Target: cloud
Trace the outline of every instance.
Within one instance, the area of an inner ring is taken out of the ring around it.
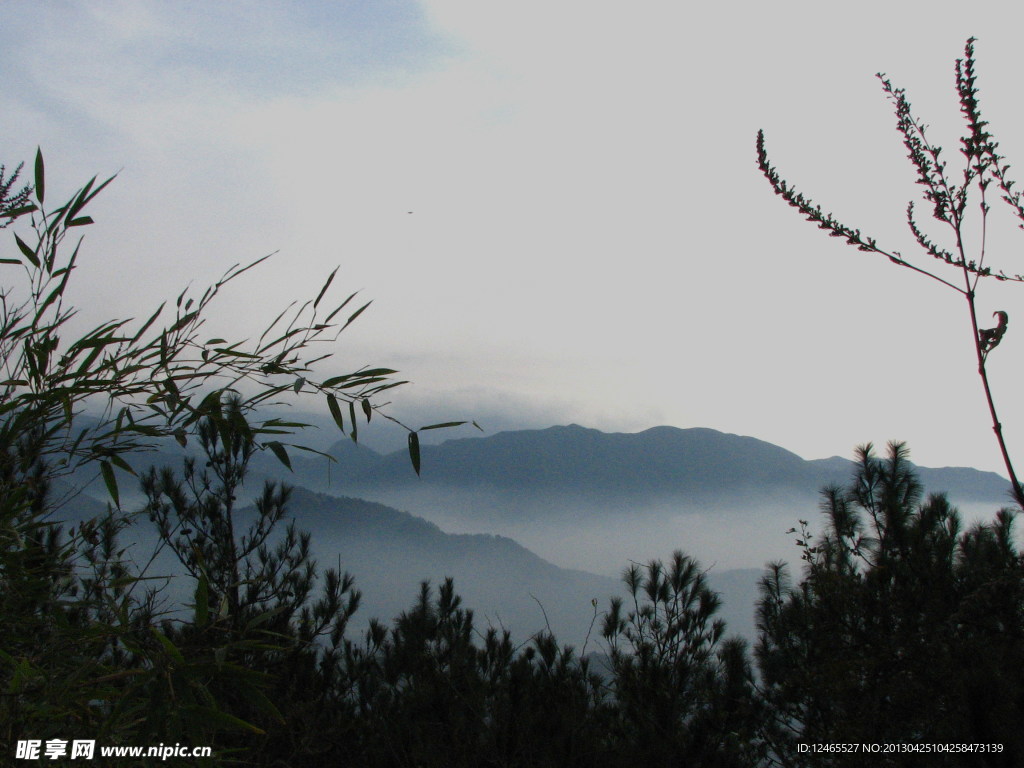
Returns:
[[[968,408],[934,419],[945,403],[978,400],[961,326],[946,321],[948,298],[884,263],[844,249],[792,216],[770,193],[754,167],[753,133],[764,126],[781,169],[852,223],[909,251],[901,215],[914,179],[901,186],[904,153],[871,73],[882,67],[920,94],[922,113],[938,122],[958,119],[944,73],[964,42],[953,22],[936,29],[934,46],[912,50],[901,37],[913,28],[910,12],[875,3],[825,11],[808,3],[685,7],[668,2],[492,4],[440,0],[428,3],[76,3],[12,6],[0,35],[10,86],[0,97],[5,120],[2,160],[11,165],[43,146],[57,193],[96,174],[122,173],[96,203],[76,285],[96,312],[141,315],[191,282],[201,288],[238,263],[280,248],[281,254],[227,292],[212,321],[219,334],[247,334],[291,300],[313,295],[337,263],[339,295],[356,288],[376,304],[344,338],[357,361],[396,361],[418,384],[450,395],[464,386],[559,406],[565,418],[611,429],[652,426],[649,418],[755,434],[807,455],[842,453],[859,440],[907,437],[969,455],[990,438]],[[1003,126],[1019,123],[1011,66],[1000,66],[1002,28],[985,40],[983,81]],[[984,309],[1013,308],[1009,296]],[[876,24],[882,7],[893,23]]]

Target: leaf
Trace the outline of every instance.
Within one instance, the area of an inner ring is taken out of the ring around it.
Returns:
[[[170,656],[181,665],[185,666],[186,662],[180,651],[172,641],[154,627],[151,627],[151,631]]]
[[[208,591],[208,579],[205,572],[201,572],[198,579],[195,594],[195,602],[196,624],[199,626],[205,626],[208,622],[209,618]]]
[[[290,470],[292,469],[289,457],[283,445],[280,442],[274,441],[266,443],[266,447],[270,448],[277,458]]]
[[[72,227],[89,225],[95,222],[90,216],[82,216],[68,221],[66,225],[68,228]]]
[[[41,149],[37,147],[37,154],[35,160],[35,165],[34,169],[35,177],[35,189],[36,197],[40,204],[44,203],[45,185],[44,160]]]
[[[248,731],[260,735],[265,734],[264,730],[242,719],[223,711],[209,707],[201,707],[191,708],[197,716],[197,721],[209,726],[209,721],[213,721],[216,724],[230,728]]]
[[[362,409],[364,413],[368,424],[371,420],[372,414],[372,407],[368,399],[363,398],[361,402]]]
[[[336,397],[332,394],[328,393],[326,396],[329,409],[333,418],[341,431],[344,433],[345,431],[344,423],[339,404]]]
[[[119,509],[119,496],[117,482],[111,464],[107,461],[100,460],[100,466],[101,474],[106,485],[108,492],[116,505]]]
[[[11,219],[19,217],[27,213],[31,213],[39,209],[33,204],[26,205],[14,208],[1,212],[0,213],[0,217],[11,218]]]
[[[358,432],[357,423],[355,414],[354,403],[353,401],[349,401],[349,409],[350,419],[353,428],[350,436],[353,442],[357,442]]]
[[[165,304],[163,302],[153,314],[136,333],[134,337],[130,340],[133,345],[137,340],[138,341],[156,319],[162,311]]]
[[[278,709],[268,697],[261,691],[257,688],[252,686],[246,686],[245,693],[246,699],[255,704],[260,711],[282,724],[286,722]]]
[[[176,321],[169,330],[168,333],[174,333],[186,326],[197,316],[198,312],[193,310],[192,312],[188,312],[180,317]]]
[[[340,330],[342,331],[346,329],[350,324],[356,320],[363,311],[369,307],[372,302],[368,302],[358,309],[351,315],[343,326]]]
[[[40,268],[40,262],[34,251],[15,233],[15,239],[18,246],[21,251],[25,256],[36,268]]]
[[[420,474],[420,448],[418,434],[417,432],[410,432],[408,436],[408,446],[410,458],[413,468],[418,477]]]
[[[468,422],[462,421],[458,421],[454,422],[448,422],[435,424],[427,426],[421,427],[419,431],[431,430],[434,429],[449,428],[463,425]]]
[[[351,294],[337,307],[322,321],[326,324],[330,322],[344,307],[348,305],[351,301],[359,292],[355,292]]]
[[[347,381],[352,378],[353,374],[348,374],[346,375],[332,377],[324,381],[321,385],[324,388],[330,388],[335,387],[340,384]]]
[[[287,605],[281,605],[277,607],[264,612],[256,616],[247,623],[245,630],[245,634],[249,634],[252,630],[265,623],[272,618],[280,614],[290,607]]]
[[[120,456],[116,454],[111,456],[111,462],[119,468],[127,472],[132,475],[137,477],[137,472]]]
[[[339,268],[340,267],[336,267],[329,276],[326,282],[320,291],[313,303],[314,311],[331,284]]]

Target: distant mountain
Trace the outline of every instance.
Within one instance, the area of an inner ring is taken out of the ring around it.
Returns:
[[[388,489],[443,489],[567,495],[635,502],[670,496],[715,504],[761,495],[782,498],[798,493],[813,496],[826,484],[846,484],[854,470],[853,462],[838,456],[808,461],[779,446],[758,439],[701,428],[656,427],[637,433],[607,433],[573,424],[448,440],[438,445],[423,445],[421,476],[417,479],[405,450],[382,455],[363,445],[344,438],[326,450],[336,461],[291,448],[291,472],[270,452],[257,452],[250,465],[248,487],[256,491],[268,478],[329,493],[363,497]],[[1008,481],[995,473],[960,467],[916,468],[927,492],[946,491],[955,502],[1008,503]],[[169,440],[159,450],[128,457],[136,470],[152,464],[180,466],[182,451]],[[123,493],[137,493],[138,479],[118,471]],[[102,497],[102,483],[95,472],[89,472],[89,492]],[[294,442],[303,443],[301,433]]]
[[[539,631],[550,628],[561,642],[581,647],[590,631],[589,650],[599,647],[600,618],[612,596],[625,594],[620,579],[555,566],[508,537],[485,534],[450,534],[426,520],[384,505],[350,497],[335,497],[294,486],[288,506],[289,514],[276,533],[280,537],[288,520],[294,520],[299,530],[311,532],[311,551],[322,569],[334,567],[352,574],[364,599],[351,628],[359,633],[373,617],[387,623],[414,604],[422,582],[429,581],[434,590],[450,576],[465,607],[473,610],[481,633],[491,626],[510,629],[518,643]],[[723,594],[722,616],[727,621],[730,632],[753,638],[753,602],[759,570],[725,570],[710,573],[711,586]],[[149,576],[172,576],[165,597],[180,605],[190,601],[193,587],[169,552],[165,551],[150,569]],[[156,544],[155,528],[143,516],[120,535],[136,562],[146,563]],[[66,526],[106,513],[106,506],[81,493],[58,518]],[[252,507],[240,508],[235,526],[240,526],[255,513]]]
[[[422,581],[429,580],[435,588],[447,577],[452,577],[466,607],[474,608],[480,627],[504,625],[514,630],[520,639],[546,627],[546,621],[565,642],[581,643],[593,613],[592,598],[602,605],[620,588],[614,579],[556,567],[510,539],[502,536],[447,534],[431,522],[380,504],[349,497],[333,497],[296,488],[288,508],[300,527],[313,532],[313,549],[323,567],[338,567],[351,572],[364,596],[363,618],[374,616],[388,620],[412,605]]]
[[[752,492],[796,490],[812,494],[828,483],[846,484],[853,471],[853,462],[839,458],[807,461],[785,449],[762,440],[700,428],[657,427],[638,433],[607,433],[574,425],[505,432],[490,436],[456,439],[422,449],[422,478],[416,478],[403,451],[379,457],[369,451],[354,455],[351,441],[338,443],[330,450],[340,460],[333,470],[332,488],[359,493],[360,489],[418,485],[521,491],[597,494],[637,498],[680,493],[698,497],[744,496]],[[956,500],[1005,502],[1008,482],[997,474],[968,468],[919,469],[920,478],[928,491],[947,491]],[[314,487],[323,486],[323,465],[310,474],[308,464],[298,471],[304,484]]]
[[[489,625],[509,627],[520,640],[549,626],[561,642],[581,647],[597,609],[598,615],[591,634],[591,650],[600,633],[600,614],[607,609],[609,597],[626,594],[620,580],[581,571],[556,567],[508,537],[481,534],[449,534],[422,518],[379,504],[359,499],[326,495],[295,488],[288,508],[300,528],[313,532],[312,547],[322,567],[338,567],[353,574],[364,597],[362,620],[374,616],[388,620],[411,606],[424,579],[435,587],[451,576],[466,608],[473,608],[481,629]],[[709,576],[712,587],[723,594],[723,615],[731,632],[753,637],[752,607],[760,570],[712,571]]]
[[[725,595],[723,612],[733,630],[752,636],[752,606],[760,569],[752,568],[772,559],[799,559],[786,532],[800,517],[813,519],[818,489],[827,484],[846,484],[854,469],[852,461],[838,457],[809,461],[766,441],[705,429],[659,427],[633,434],[611,433],[570,425],[451,440],[422,448],[422,477],[417,479],[404,450],[383,456],[347,439],[328,449],[338,462],[291,449],[292,473],[267,451],[254,457],[244,493],[250,498],[268,479],[296,486],[290,508],[300,527],[313,532],[313,548],[322,566],[351,571],[364,595],[364,608],[357,617],[390,619],[412,604],[422,579],[437,584],[451,575],[468,608],[475,608],[480,624],[508,625],[521,638],[550,624],[562,641],[582,645],[596,606],[604,611],[609,596],[624,593],[614,574],[633,561],[667,557],[678,547],[710,566],[711,585]],[[946,491],[955,502],[1006,503],[1007,481],[995,474],[967,468],[917,469],[927,492]],[[174,443],[130,458],[137,471],[149,464],[180,466],[182,455]],[[137,479],[119,471],[122,501],[130,508],[140,501]],[[68,509],[93,514],[106,508],[81,495]],[[96,500],[106,498],[101,481],[86,488]],[[140,524],[137,541],[142,549],[148,540]],[[397,510],[403,507],[440,524]]]
[[[998,474],[965,467],[928,468],[915,465],[915,470],[918,478],[927,493],[946,493],[952,498],[959,501],[989,502],[1010,505],[1012,501],[1009,496],[1010,483]],[[822,484],[832,484],[845,485],[854,473],[855,465],[853,461],[837,456],[826,459],[812,460],[808,462],[819,474]]]

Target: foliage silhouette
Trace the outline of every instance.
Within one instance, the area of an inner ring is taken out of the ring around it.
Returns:
[[[28,203],[31,192],[30,186],[26,185],[19,189],[14,189],[24,164],[19,164],[11,174],[7,175],[5,166],[0,165],[0,228],[6,228],[17,217],[19,209],[25,208]]]
[[[831,236],[841,238],[860,251],[882,254],[895,264],[928,277],[963,296],[969,316],[978,369],[998,446],[1011,483],[1011,495],[1019,507],[1024,508],[1024,490],[1018,481],[1003,434],[989,382],[986,365],[989,352],[1000,342],[1006,327],[1006,313],[999,310],[1000,324],[991,330],[979,327],[976,298],[981,278],[1024,283],[1024,275],[995,271],[986,264],[986,236],[991,194],[988,187],[994,185],[1024,230],[1024,203],[1008,175],[1009,167],[980,112],[974,54],[974,37],[967,40],[964,59],[958,59],[955,68],[956,89],[966,128],[960,140],[964,164],[958,180],[947,170],[947,163],[941,158],[942,148],[930,141],[926,134],[927,126],[914,116],[904,90],[894,86],[882,72],[877,75],[894,107],[900,133],[933,218],[946,227],[952,243],[946,247],[938,243],[924,230],[910,201],[905,218],[917,244],[928,255],[942,263],[936,270],[916,265],[897,251],[880,247],[876,240],[836,219],[782,178],[768,158],[763,130],[758,132],[756,143],[759,167],[778,196]],[[968,202],[976,191],[980,208],[980,240],[975,257],[968,254],[967,240]],[[959,277],[942,277],[944,265],[959,273]]]
[[[720,605],[720,598],[710,590],[697,562],[677,550],[668,565],[656,560],[643,567],[633,563],[623,574],[633,608],[624,614],[622,599],[613,597],[601,631],[609,646],[613,676],[614,724],[620,764],[634,763],[736,766],[754,765],[760,757],[763,747],[757,735],[759,710],[745,644],[739,637],[723,641],[724,621],[713,618]]]
[[[794,587],[784,564],[772,564],[761,582],[756,655],[770,720],[765,731],[776,765],[808,766],[848,764],[846,755],[799,753],[798,743],[895,744],[1000,744],[1001,750],[971,755],[938,753],[927,756],[929,765],[1019,765],[1024,751],[1019,725],[1024,712],[1024,568],[1012,536],[1013,511],[1001,510],[991,523],[964,530],[959,514],[942,494],[921,501],[921,488],[910,466],[904,445],[890,444],[886,459],[876,458],[870,445],[859,450],[857,470],[849,488],[829,487],[822,491],[826,532],[815,541],[802,520],[797,542],[804,565],[803,579]],[[920,764],[921,754],[872,755],[879,765]]]
[[[223,708],[216,698],[230,688],[274,710],[261,691],[267,683],[265,674],[231,662],[228,656],[251,652],[255,638],[228,633],[188,658],[177,644],[196,635],[161,630],[157,595],[138,589],[150,575],[133,567],[116,537],[132,520],[121,508],[116,468],[135,475],[130,459],[166,439],[203,447],[219,464],[222,493],[237,484],[231,470],[257,450],[268,449],[287,467],[292,444],[281,441],[305,424],[260,418],[257,409],[287,396],[310,392],[325,398],[338,426],[356,439],[356,408],[367,421],[379,408],[370,400],[401,384],[392,369],[376,367],[321,378],[314,372],[332,353],[314,354],[314,347],[334,341],[369,305],[347,310],[355,293],[324,314],[320,306],[337,272],[331,274],[314,299],[283,311],[254,343],[200,336],[210,305],[222,289],[268,257],[234,267],[196,299],[180,294],[168,319],[163,304],[143,322],[109,320],[76,337],[70,329],[77,310],[65,301],[69,282],[78,267],[81,237],[68,252],[67,239],[92,222],[86,207],[114,179],[91,180],[61,205],[47,209],[45,163],[37,152],[33,188],[12,192],[19,173],[0,177],[0,217],[15,228],[12,253],[0,262],[22,281],[0,292],[0,609],[5,631],[0,654],[0,731],[9,745],[17,733],[64,738],[79,734],[117,745],[146,734],[186,738],[197,744],[212,726],[260,730]],[[90,468],[104,481],[111,501],[108,512],[65,530],[59,518],[82,503],[71,475]],[[206,632],[211,592],[233,599],[226,613],[239,623],[247,614],[237,596],[237,581],[211,581],[203,557],[220,554],[215,548],[197,556],[196,622]],[[312,604],[310,618],[317,623],[335,595],[350,593],[351,582],[328,573],[326,592]],[[211,567],[221,577],[230,552]],[[285,499],[282,491],[267,502],[279,506]],[[88,407],[101,414],[100,418],[83,418]],[[291,550],[280,555],[292,565]],[[340,403],[348,405],[347,423]]]

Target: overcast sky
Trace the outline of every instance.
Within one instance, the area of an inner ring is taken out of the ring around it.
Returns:
[[[375,304],[346,334],[338,355],[342,366],[392,365],[416,383],[396,396],[396,415],[476,418],[488,429],[570,423],[630,433],[660,424],[710,427],[769,440],[808,458],[850,454],[858,442],[906,439],[917,463],[1002,469],[977,376],[963,298],[942,286],[822,235],[774,196],[756,166],[754,135],[764,127],[773,160],[787,178],[842,219],[908,255],[915,252],[902,213],[918,190],[875,73],[883,70],[903,87],[954,163],[960,120],[951,73],[968,35],[977,36],[983,107],[1007,157],[1024,168],[1024,111],[1019,88],[1020,4],[916,2],[748,2],[725,3],[442,0],[438,2],[11,2],[0,7],[0,160],[10,167],[43,147],[53,196],[98,175],[121,174],[94,204],[75,295],[90,318],[139,316],[190,283],[201,289],[235,263],[279,250],[275,258],[234,285],[211,319],[210,329],[239,336],[260,328],[291,300],[312,297],[337,264],[339,293],[357,289]],[[1011,446],[1024,457],[1024,403],[1021,398],[1024,286],[985,285],[979,295],[981,315],[1007,309],[1011,327],[989,368]],[[990,264],[1024,273],[1024,237],[998,207],[1004,230],[992,230]]]

